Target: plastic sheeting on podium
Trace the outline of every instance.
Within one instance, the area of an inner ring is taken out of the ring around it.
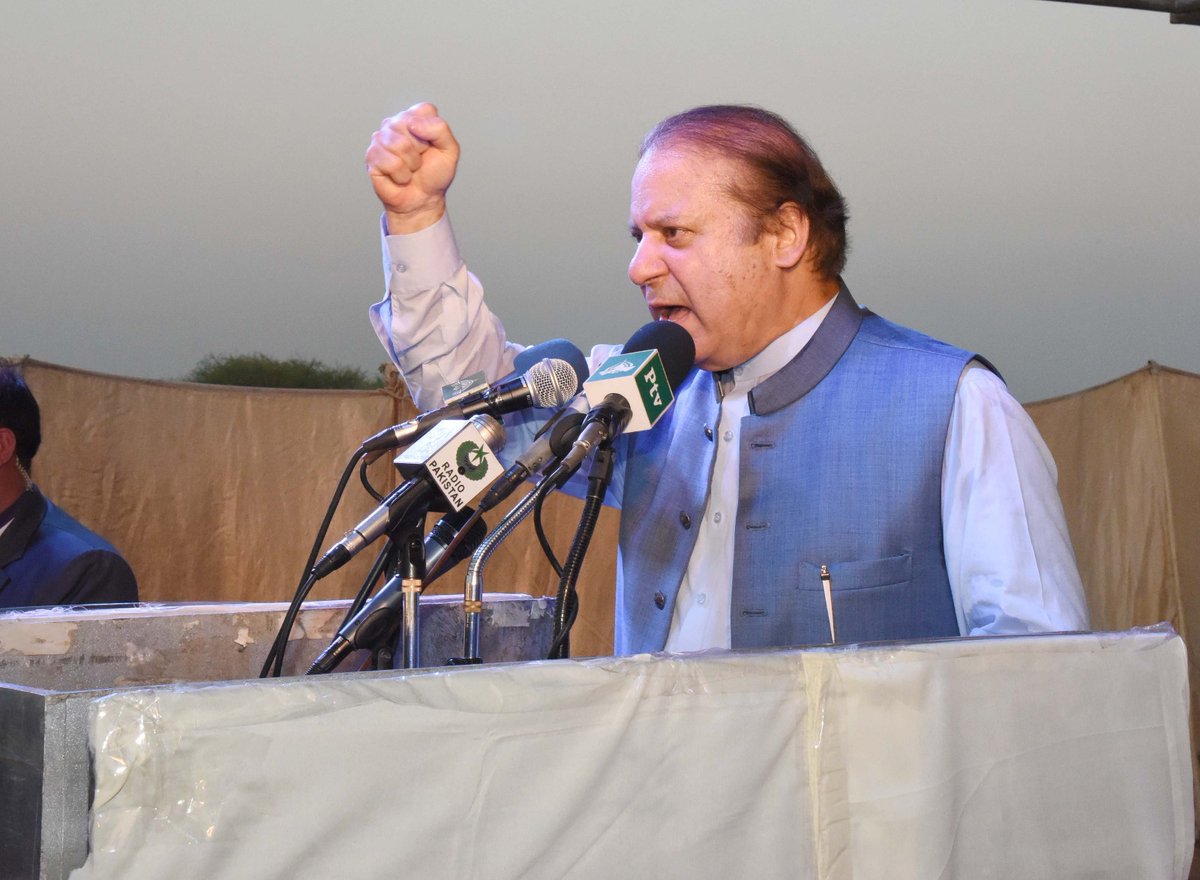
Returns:
[[[851,878],[1185,878],[1194,842],[1183,641],[1167,628],[1118,634],[1059,635],[769,652],[635,657],[131,691],[97,700],[91,712],[96,784],[89,860],[72,878],[253,878],[342,876],[448,878],[774,877]]]

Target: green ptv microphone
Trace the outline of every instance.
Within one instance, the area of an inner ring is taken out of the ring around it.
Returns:
[[[579,437],[551,478],[559,484],[572,474],[596,445],[613,439],[621,433],[648,430],[658,422],[673,402],[674,392],[693,366],[695,357],[694,341],[685,329],[668,321],[656,321],[645,325],[632,335],[620,354],[613,355],[597,368],[584,384],[584,392],[591,407]]]
[[[584,384],[583,390],[589,404],[595,409],[614,394],[624,400],[629,409],[628,421],[619,430],[638,431],[650,429],[667,410],[673,401],[673,393],[667,382],[666,373],[660,353],[655,349],[613,355],[604,361]]]

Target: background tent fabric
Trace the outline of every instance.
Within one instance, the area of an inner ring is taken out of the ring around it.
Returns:
[[[1193,630],[1200,626],[1200,597],[1194,588],[1200,573],[1200,547],[1194,538],[1200,519],[1200,376],[1151,364],[1147,368],[1094,388],[1026,406],[1055,457],[1059,472],[1059,485],[1095,629],[1121,629],[1165,620],[1171,622],[1187,643],[1194,673],[1198,662]]]
[[[1059,471],[1059,487],[1089,604],[1093,629],[1120,630],[1168,620],[1184,639],[1188,655],[1194,763],[1200,704],[1200,511],[1200,375],[1172,369],[1150,362],[1144,369],[1082,392],[1030,404],[1026,407],[1054,455]],[[1193,775],[1200,800],[1200,784],[1195,765]]]
[[[33,477],[49,498],[120,548],[137,574],[142,601],[276,601],[290,599],[345,463],[363,439],[416,413],[412,403],[395,377],[380,391],[277,390],[131,379],[55,366],[26,358],[18,362],[42,410],[43,445],[34,462]],[[572,652],[580,656],[611,654],[616,514],[606,510],[579,580],[580,618],[572,634]],[[534,539],[530,520],[499,548],[484,571],[487,591],[553,595],[559,581]],[[573,499],[555,496],[546,506],[546,530],[561,559],[569,545],[583,505]],[[317,585],[311,598],[350,597],[357,591],[373,559],[373,547]],[[331,545],[376,505],[354,475],[323,546]],[[371,466],[372,483],[382,491],[398,484],[387,456]],[[462,592],[464,564],[432,585],[431,592]],[[519,494],[485,518],[494,526]]]

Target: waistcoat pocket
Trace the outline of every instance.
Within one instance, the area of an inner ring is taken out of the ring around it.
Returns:
[[[823,591],[822,574],[822,565],[826,567],[830,588],[834,591],[846,591],[906,584],[912,581],[912,558],[910,552],[896,556],[873,560],[804,562],[801,567],[798,588],[805,591]]]

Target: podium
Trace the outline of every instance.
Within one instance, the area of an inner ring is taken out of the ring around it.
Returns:
[[[60,856],[23,875],[13,837],[4,838],[0,875],[93,879],[419,876],[423,878],[802,877],[828,880],[912,877],[1027,878],[1186,878],[1194,836],[1185,654],[1181,638],[1164,626],[1127,632],[970,639],[769,651],[637,656],[154,686],[121,686],[54,697],[20,684],[0,687],[5,792],[12,791],[13,720],[31,718],[24,701],[43,694],[45,767],[40,852]],[[73,821],[86,828],[86,849],[77,849]],[[88,772],[94,777],[90,812],[86,802]],[[519,626],[522,610],[500,615]]]
[[[969,639],[792,650],[639,656],[122,690],[93,700],[87,710],[95,783],[87,862],[71,878],[242,878],[331,876],[453,878],[763,877],[847,878],[1185,878],[1190,864],[1194,836],[1185,654],[1181,639],[1167,627],[1126,632]]]
[[[241,681],[236,693],[268,693],[288,679],[254,683],[286,609],[286,603],[222,603],[214,604],[151,604],[124,608],[77,610],[47,609],[17,613],[0,613],[0,880],[59,880],[84,863],[87,856],[90,794],[88,716],[94,703],[106,696],[135,691],[142,694],[206,690],[218,682]],[[552,601],[513,594],[486,594],[481,632],[482,656],[489,661],[528,660],[546,656],[553,635]],[[343,601],[308,602],[297,620],[286,656],[285,675],[301,675],[333,638],[349,604]],[[464,625],[461,598],[431,595],[420,602],[422,658],[434,666],[463,653]]]

